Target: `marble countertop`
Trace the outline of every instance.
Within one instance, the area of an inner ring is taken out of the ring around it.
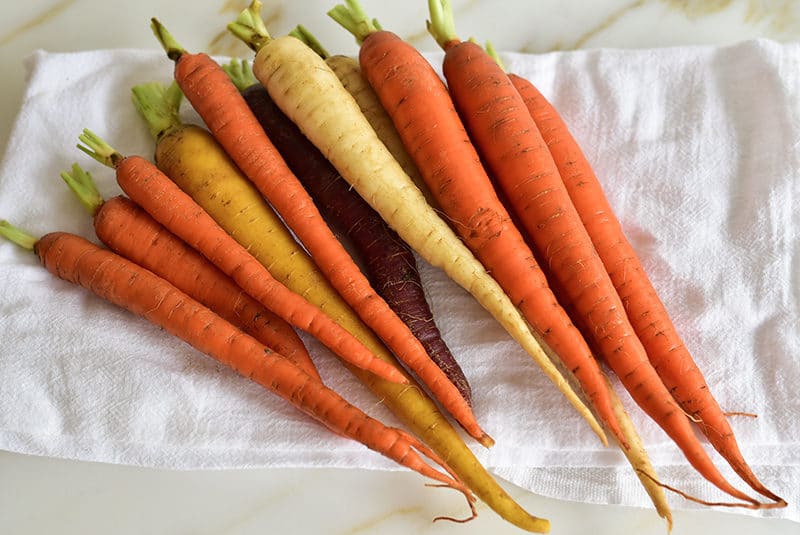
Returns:
[[[430,521],[442,511],[461,510],[456,493],[421,493],[418,476],[411,473],[330,469],[264,469],[197,471],[158,470],[26,456],[0,450],[0,516],[3,533],[113,533],[117,534],[232,533],[497,533],[519,532],[483,506],[479,518],[467,525]],[[497,49],[530,53],[603,47],[643,48],[691,44],[724,44],[759,37],[788,41],[800,39],[800,4],[789,0],[608,0],[589,2],[574,0],[501,1],[467,0],[454,2],[460,34],[486,37],[489,32]],[[22,97],[25,81],[24,57],[34,50],[70,51],[103,48],[157,48],[147,22],[154,15],[167,22],[175,35],[192,36],[184,45],[222,55],[246,55],[250,52],[222,30],[246,4],[245,0],[155,1],[122,2],[110,0],[35,0],[27,2],[3,2],[0,6],[0,66],[5,73],[4,98],[0,104],[0,148],[5,146]],[[509,491],[527,510],[551,519],[554,533],[638,533],[664,533],[664,524],[652,510],[565,502],[539,496],[504,482]],[[263,13],[273,34],[282,34],[302,21],[334,52],[355,53],[356,44],[324,14],[335,2],[309,1],[266,1]],[[718,511],[675,511],[675,534],[767,533],[780,535],[799,532],[797,522],[755,518]],[[366,9],[425,52],[437,47],[424,30],[426,3],[362,1]]]

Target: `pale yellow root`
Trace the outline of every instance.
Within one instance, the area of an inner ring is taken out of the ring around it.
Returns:
[[[671,510],[668,504],[664,490],[657,482],[657,475],[638,433],[625,409],[607,377],[606,382],[609,390],[612,407],[623,435],[628,443],[628,449],[618,444],[636,473],[655,507],[657,514],[667,522],[667,531],[671,532],[673,521]]]
[[[253,64],[254,74],[268,91],[275,102],[333,164],[339,172],[408,244],[433,266],[441,268],[448,276],[465,289],[496,319],[536,362],[548,377],[586,420],[597,435],[607,445],[605,434],[597,420],[549,359],[517,309],[493,278],[427,202],[422,194],[377,136],[351,95],[344,88],[336,75],[315,52],[294,37],[283,37],[272,40],[258,52]]]
[[[372,127],[376,134],[405,172],[424,195],[430,206],[437,208],[438,206],[426,183],[420,174],[416,165],[408,153],[390,117],[383,107],[377,95],[362,74],[357,60],[348,56],[336,55],[328,58],[325,61],[337,76],[344,87],[353,97],[365,117]]]

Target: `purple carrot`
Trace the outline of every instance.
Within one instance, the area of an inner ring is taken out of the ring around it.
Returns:
[[[451,380],[467,402],[472,406],[471,389],[464,373],[441,336],[425,296],[414,254],[410,248],[358,194],[340,175],[334,167],[272,100],[265,88],[256,81],[246,63],[234,60],[224,68],[236,85],[268,136],[313,199],[330,225],[349,238],[372,286],[406,324],[433,360]]]

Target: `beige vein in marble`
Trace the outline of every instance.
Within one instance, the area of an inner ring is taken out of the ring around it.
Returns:
[[[800,16],[798,12],[799,4],[796,0],[747,0],[744,21],[749,24],[760,24],[769,19],[769,27],[772,32],[779,33],[786,33],[800,29]],[[697,18],[717,13],[734,6],[734,2],[730,0],[660,0],[673,9],[683,12],[689,18]],[[735,4],[741,4],[745,0],[741,0]]]
[[[577,40],[569,46],[561,42],[556,42],[548,51],[569,50],[575,50],[581,48],[591,39],[602,32],[608,29],[629,13],[645,5],[648,0],[637,0],[629,4],[623,6],[611,13],[597,24],[579,36]],[[519,50],[519,52],[528,53],[535,53],[539,50],[533,50],[530,44],[525,44]]]
[[[45,9],[40,13],[30,20],[15,28],[6,34],[0,37],[0,46],[4,46],[18,37],[23,34],[40,26],[54,18],[70,6],[75,3],[75,0],[63,0],[50,7]]]
[[[226,0],[218,11],[220,13],[225,13],[230,12],[238,15],[242,11],[248,7],[251,1],[245,0]]]
[[[415,507],[407,507],[395,509],[377,517],[366,521],[361,524],[355,526],[342,533],[342,535],[353,535],[365,533],[376,533],[376,528],[383,523],[400,516],[415,514],[419,513],[423,508],[419,506]]]
[[[749,0],[745,21],[749,23],[759,23],[765,19],[772,18],[769,26],[771,31],[782,33],[797,32],[800,28],[800,6],[796,0]]]
[[[684,12],[689,18],[695,18],[715,13],[723,10],[731,6],[732,0],[660,0],[672,8]]]

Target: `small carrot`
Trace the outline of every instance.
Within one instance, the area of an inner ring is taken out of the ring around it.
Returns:
[[[404,431],[384,425],[349,403],[337,393],[307,374],[288,359],[275,353],[163,279],[138,265],[77,235],[63,232],[49,233],[38,239],[2,221],[0,225],[0,234],[35,253],[46,269],[59,278],[90,290],[96,295],[147,320],[279,396],[339,434],[354,439],[400,464],[440,483],[463,493],[473,508],[473,494],[452,474],[448,466],[425,445]],[[446,471],[439,471],[425,461],[425,456]]]
[[[271,40],[258,13],[259,3],[254,1],[229,28],[258,50],[253,66],[253,72],[281,109],[321,151],[355,190],[378,212],[395,232],[430,264],[441,269],[452,279],[470,293],[512,336],[533,359],[603,441],[607,443],[604,433],[596,419],[548,357],[512,302],[486,270],[430,205],[378,138],[354,100],[331,70],[317,54],[297,39],[288,37]],[[291,64],[292,77],[283,75]],[[272,46],[259,46],[267,40]]]
[[[225,150],[271,204],[309,252],[312,258],[333,285],[367,325],[372,328],[401,361],[412,371],[468,434],[489,448],[494,440],[481,429],[470,406],[440,368],[433,361],[408,327],[374,290],[346,250],[331,231],[311,199],[267,136],[232,82],[218,64],[205,53],[191,54],[182,48],[157,20],[152,19],[153,30],[170,58],[175,62],[175,78],[187,98]],[[286,70],[286,75],[291,76],[292,70]]]
[[[78,164],[74,164],[71,170],[62,172],[61,176],[93,219],[95,231],[98,237],[109,249],[160,276],[254,338],[267,347],[291,360],[312,377],[322,380],[302,341],[290,325],[249,296],[230,279],[201,255],[167,230],[134,203],[123,196],[117,196],[105,201],[99,192],[90,173],[83,170]]]
[[[267,308],[292,325],[309,333],[345,360],[366,369],[390,381],[407,382],[407,378],[395,367],[377,358],[356,339],[315,306],[282,285],[238,243],[216,224],[213,219],[151,163],[138,156],[125,157],[90,131],[84,130],[80,137],[79,148],[101,163],[115,169],[117,181],[125,193],[157,221],[199,252],[231,278],[246,292]]]
[[[149,110],[148,123],[156,140],[155,162],[178,186],[188,194],[282,283],[326,312],[380,358],[399,367],[399,363],[388,349],[360,319],[322,275],[305,250],[297,243],[266,201],[229,158],[208,131],[195,125],[181,123],[173,109],[153,107],[152,102],[146,106]],[[523,529],[537,531],[548,524],[526,512],[504,489],[478,460],[458,432],[422,388],[412,381],[408,385],[388,382],[370,373],[345,363],[347,367],[376,397],[380,404],[397,416],[409,430],[418,436],[436,452],[471,490],[503,518]]]
[[[633,248],[628,240],[591,166],[560,114],[529,80],[510,73],[508,78],[518,92],[549,150],[568,194],[623,304],[632,327],[643,345],[649,360],[664,384],[681,407],[700,428],[714,448],[725,458],[737,474],[757,492],[779,503],[786,502],[767,488],[758,480],[741,453],[732,429],[724,413],[711,392],[703,375],[675,327]],[[499,61],[492,49],[486,48]]]
[[[467,402],[471,405],[471,390],[464,373],[442,338],[427,301],[413,252],[366,202],[349,185],[319,151],[288,118],[272,100],[265,88],[255,79],[247,63],[234,60],[223,67],[238,88],[250,108],[291,169],[309,193],[320,211],[332,227],[348,237],[372,285],[378,293],[410,328],[415,337],[419,339],[428,354],[454,384]]]
[[[457,114],[446,88],[425,58],[415,49],[388,31],[379,31],[370,25],[364,13],[354,9],[355,2],[351,2],[349,10],[343,6],[333,12],[361,41],[360,61],[364,73],[381,100],[437,202],[466,244],[489,271],[554,353],[576,377],[603,422],[624,443],[599,367],[582,336],[558,303],[533,255],[497,196]]]

